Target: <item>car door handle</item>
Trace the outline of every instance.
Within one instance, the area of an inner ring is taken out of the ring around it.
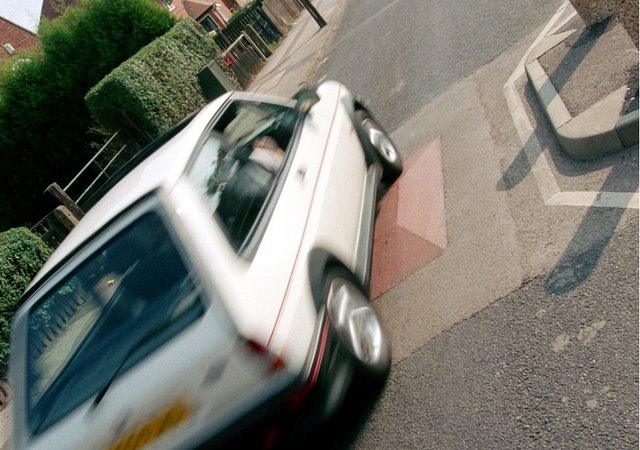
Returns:
[[[296,175],[300,183],[303,183],[306,176],[306,168],[301,166],[296,171]]]

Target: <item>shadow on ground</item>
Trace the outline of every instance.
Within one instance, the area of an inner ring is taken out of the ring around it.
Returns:
[[[371,390],[366,390],[362,386],[355,388],[348,396],[342,409],[325,425],[305,438],[303,442],[299,442],[289,448],[322,449],[342,449],[351,448],[358,439],[363,431],[372,414],[385,386],[376,387]]]
[[[574,289],[588,279],[598,262],[604,250],[607,246],[621,219],[626,210],[622,208],[612,208],[590,207],[583,218],[577,230],[564,252],[560,260],[545,280],[545,289],[552,294],[562,294]],[[617,183],[620,172],[624,172],[621,165],[616,165],[612,170],[602,186],[601,191],[610,192]],[[583,251],[585,243],[589,243],[588,251]],[[636,176],[636,183],[635,190],[638,185]]]
[[[540,155],[542,151],[546,151],[555,170],[563,176],[576,177],[607,168],[611,168],[602,185],[591,189],[606,192],[636,192],[638,188],[638,147],[591,161],[577,161],[570,158],[563,152],[558,143],[530,85],[526,83],[525,98],[531,107],[535,122],[539,124],[530,138],[522,147],[497,184],[497,189],[503,191],[512,189],[521,183],[530,173],[532,166]],[[589,207],[578,228],[555,267],[550,272],[545,281],[545,290],[551,294],[561,294],[571,291],[586,281],[592,273],[626,210],[622,208]],[[533,158],[530,162],[528,154]]]
[[[612,18],[609,18],[591,27],[586,28],[576,37],[570,36],[565,43],[570,45],[570,50],[560,62],[554,71],[548,75],[557,92],[560,92],[570,78],[587,56],[599,39],[609,28]]]

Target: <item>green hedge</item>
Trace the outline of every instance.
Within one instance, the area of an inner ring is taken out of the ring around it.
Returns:
[[[37,221],[51,208],[43,191],[51,182],[67,183],[96,151],[91,142],[100,144],[105,138],[91,130],[95,126],[84,101],[85,94],[108,73],[151,41],[167,32],[175,24],[175,19],[155,0],[80,0],[62,16],[52,21],[43,20],[38,31],[40,43],[37,49],[15,55],[0,66],[0,151],[2,155],[0,182],[0,230]]]
[[[0,234],[0,377],[5,375],[8,361],[11,319],[13,315],[20,305],[21,296],[31,280],[50,255],[51,250],[41,239],[26,228],[13,228]]]
[[[197,74],[214,58],[219,63],[219,50],[211,37],[207,35],[201,25],[189,19],[177,23],[171,30],[142,49],[138,53],[115,69],[90,90],[85,100],[93,117],[108,130],[114,130],[120,128],[120,119],[122,110],[138,126],[152,136],[157,136],[190,113],[204,105],[205,99],[198,83]]]

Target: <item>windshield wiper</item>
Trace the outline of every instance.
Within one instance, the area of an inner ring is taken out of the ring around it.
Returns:
[[[131,357],[134,354],[143,346],[158,335],[166,331],[167,328],[174,327],[181,328],[190,323],[196,318],[200,316],[203,312],[203,307],[201,303],[197,301],[180,314],[180,317],[174,320],[168,319],[151,329],[135,342],[131,345],[116,367],[112,374],[103,386],[98,392],[94,398],[92,404],[94,408],[98,406]]]
[[[103,399],[113,383],[120,374],[132,355],[136,353],[139,349],[166,329],[170,325],[171,325],[175,322],[166,321],[153,328],[145,334],[133,344],[129,348],[118,364],[112,374],[95,396],[92,405],[93,408],[97,407],[102,400]]]

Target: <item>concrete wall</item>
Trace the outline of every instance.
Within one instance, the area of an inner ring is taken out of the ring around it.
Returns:
[[[587,25],[591,25],[599,22],[612,15],[617,15],[634,43],[638,48],[638,9],[639,5],[638,0],[570,0],[576,10]]]

